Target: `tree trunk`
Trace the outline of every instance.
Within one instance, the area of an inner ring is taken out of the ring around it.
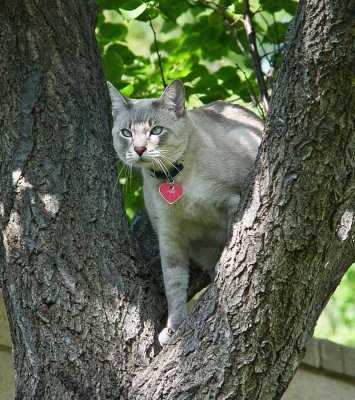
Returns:
[[[14,344],[18,399],[261,399],[280,399],[301,360],[319,314],[355,256],[354,235],[354,98],[350,90],[354,56],[350,32],[353,12],[350,1],[310,0],[301,2],[288,36],[285,59],[276,84],[265,134],[252,180],[231,231],[231,239],[222,256],[217,278],[166,348],[156,356],[156,334],[165,306],[159,284],[129,233],[120,198],[116,193],[113,151],[110,137],[108,99],[94,36],[96,9],[93,1],[56,1],[50,2],[10,0],[1,3],[1,144],[0,148],[1,170],[0,220],[2,235],[0,246],[1,276]]]
[[[1,2],[1,104],[1,189],[0,206],[2,238],[0,248],[3,289],[10,321],[14,351],[18,399],[111,399],[123,397],[130,380],[130,374],[139,366],[147,364],[156,352],[155,335],[164,307],[164,297],[142,261],[142,257],[130,236],[121,199],[118,195],[114,156],[109,125],[110,111],[107,91],[95,38],[96,6],[94,1],[52,1],[9,1]]]
[[[355,260],[354,221],[355,182],[354,177],[354,92],[350,90],[354,61],[353,40],[350,34],[353,21],[351,2],[319,1],[302,1],[288,33],[285,58],[275,88],[265,134],[251,183],[231,231],[231,239],[220,260],[218,277],[175,336],[172,342],[135,381],[131,395],[134,399],[244,399],[257,400],[280,399],[301,361],[319,315],[349,266]]]

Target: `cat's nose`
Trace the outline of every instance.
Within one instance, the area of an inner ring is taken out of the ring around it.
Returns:
[[[134,147],[135,152],[140,156],[146,151],[146,147]]]

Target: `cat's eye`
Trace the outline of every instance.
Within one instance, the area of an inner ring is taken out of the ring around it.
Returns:
[[[151,130],[151,134],[154,135],[159,135],[163,132],[164,128],[160,126],[156,126]]]
[[[124,129],[121,130],[122,137],[123,136],[127,138],[132,137],[132,132],[129,130],[124,128]]]

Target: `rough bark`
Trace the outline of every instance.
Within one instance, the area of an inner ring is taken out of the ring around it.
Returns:
[[[354,235],[354,145],[353,130],[354,98],[350,90],[354,55],[350,33],[353,13],[349,1],[310,0],[301,2],[288,36],[285,59],[275,89],[265,135],[250,186],[231,231],[231,239],[221,258],[217,280],[209,289],[166,348],[156,356],[155,335],[164,307],[163,297],[155,276],[144,263],[126,224],[120,198],[115,192],[114,162],[109,129],[108,99],[94,37],[95,11],[94,1],[53,1],[50,8],[44,1],[18,1],[1,2],[1,130],[0,134],[1,184],[0,211],[2,238],[0,245],[1,274],[15,348],[15,365],[17,373],[17,398],[22,399],[245,399],[279,399],[299,364],[319,314],[355,256]]]
[[[354,231],[354,111],[354,92],[350,90],[354,59],[353,39],[351,35],[353,10],[350,1],[302,1],[288,33],[285,58],[276,85],[262,145],[250,188],[231,231],[231,239],[221,258],[217,279],[174,337],[172,342],[134,382],[131,398],[170,399],[277,399],[281,397],[301,360],[320,313],[348,267],[355,260]]]
[[[96,6],[94,1],[10,1],[0,2],[2,27],[0,47],[1,93],[1,143],[0,224],[2,235],[0,247],[2,284],[10,321],[14,352],[18,399],[106,399],[121,398],[130,383],[130,373],[150,360],[156,351],[155,342],[156,328],[164,311],[164,298],[130,236],[115,177],[115,159],[111,142],[109,101],[95,38]]]

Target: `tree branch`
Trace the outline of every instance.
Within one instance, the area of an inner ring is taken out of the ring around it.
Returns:
[[[243,21],[244,28],[248,38],[250,55],[251,54],[257,79],[264,111],[264,115],[268,113],[269,107],[269,97],[266,85],[261,68],[261,59],[257,47],[255,30],[253,29],[252,18],[253,14],[250,9],[249,0],[244,0],[246,8]],[[237,39],[234,25],[240,20],[231,10],[220,5],[207,0],[198,0],[190,3],[193,4],[200,4],[207,8],[208,8],[220,13],[223,18],[230,24],[232,34],[235,40],[237,45],[241,50],[244,55],[244,50]],[[257,11],[259,13],[260,6]]]
[[[278,76],[264,136],[253,176],[232,229],[230,241],[221,258],[215,283],[211,285],[185,322],[150,366],[133,380],[131,396],[136,399],[183,398],[237,398],[241,400],[272,400],[280,399],[301,360],[321,311],[355,256],[354,236],[355,226],[345,222],[347,213],[354,214],[352,203],[354,187],[350,173],[353,169],[350,146],[352,136],[354,103],[350,92],[343,89],[351,85],[352,58],[349,31],[351,24],[329,37],[329,28],[340,21],[349,23],[351,16],[342,15],[341,7],[332,9],[332,18],[327,18],[327,0],[302,2],[291,27],[282,70]],[[304,47],[305,38],[316,34],[321,39]],[[346,235],[340,230],[341,220],[346,228]]]
[[[153,26],[151,18],[149,20],[150,26],[152,30],[154,37],[154,42],[156,51],[158,58],[158,63],[160,70],[162,81],[164,88],[165,89],[167,85],[165,80],[164,75],[163,69],[161,61],[161,54],[160,54],[157,41],[156,32]]]
[[[254,90],[252,85],[251,85],[250,81],[245,72],[237,63],[236,65],[237,69],[239,69],[242,73],[248,85],[250,92],[250,94],[254,103],[260,114],[263,118],[265,118],[265,114],[263,108],[260,104],[258,97]]]
[[[255,31],[253,27],[252,20],[252,14],[250,8],[249,0],[244,0],[246,8],[243,21],[249,44],[249,49],[253,59],[258,83],[260,90],[263,106],[266,115],[269,108],[269,97],[267,89],[261,68],[261,62],[257,47]]]

